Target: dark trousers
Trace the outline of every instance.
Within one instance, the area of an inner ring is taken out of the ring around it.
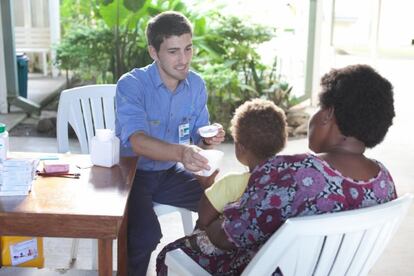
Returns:
[[[199,201],[203,191],[192,173],[187,172],[182,166],[176,165],[169,169],[162,171],[147,171],[137,170],[128,203],[128,275],[139,276],[145,276],[152,252],[156,247],[162,236],[160,225],[157,217],[153,209],[153,202],[181,207],[194,211],[197,211]]]

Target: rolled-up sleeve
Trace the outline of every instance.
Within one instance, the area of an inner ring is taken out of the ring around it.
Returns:
[[[121,141],[121,144],[125,147],[130,147],[129,137],[137,131],[141,131],[148,134],[149,130],[147,115],[145,109],[145,99],[143,91],[144,87],[140,81],[129,73],[120,78],[117,84],[116,95],[115,103],[116,101],[116,112],[118,127],[118,135]]]

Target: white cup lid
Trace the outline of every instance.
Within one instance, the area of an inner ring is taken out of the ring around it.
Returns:
[[[95,133],[97,138],[102,141],[107,141],[113,138],[115,135],[114,131],[110,129],[96,129]]]
[[[209,125],[202,127],[198,129],[199,133],[202,137],[208,138],[213,137],[218,134],[218,126],[214,125]]]

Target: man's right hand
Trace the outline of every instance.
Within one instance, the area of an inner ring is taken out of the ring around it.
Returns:
[[[193,145],[189,145],[184,148],[182,155],[181,162],[187,170],[191,171],[192,172],[196,172],[206,169],[204,170],[209,170],[210,168],[208,164],[208,160],[197,152],[203,149]]]

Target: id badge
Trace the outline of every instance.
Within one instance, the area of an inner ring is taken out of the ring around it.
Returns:
[[[184,123],[178,126],[179,138],[179,144],[183,144],[188,145],[190,144],[190,124],[188,123]]]

